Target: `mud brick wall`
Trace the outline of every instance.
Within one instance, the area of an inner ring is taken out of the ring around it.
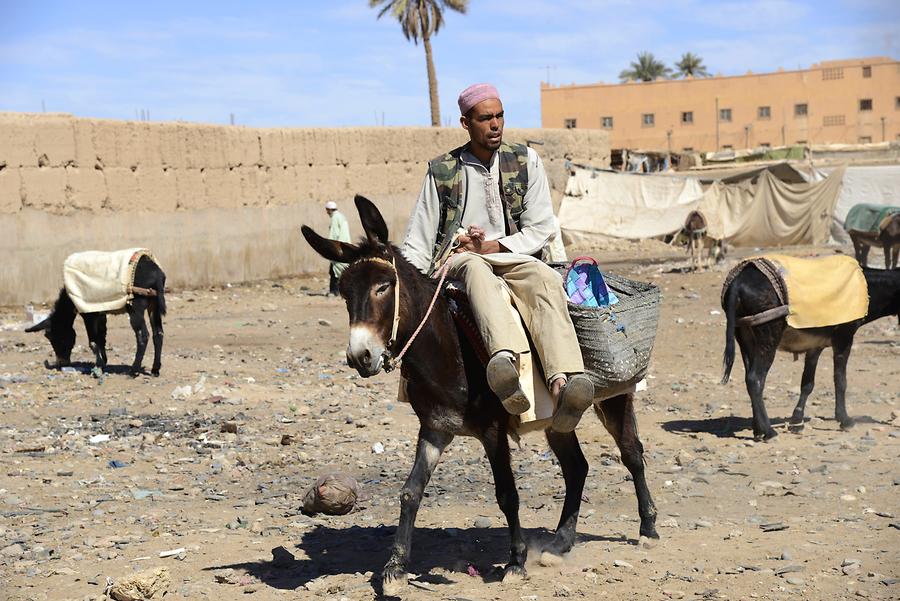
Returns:
[[[408,216],[422,183],[428,160],[466,141],[462,129],[426,128],[261,129],[181,123],[150,123],[76,118],[70,115],[0,113],[0,253],[5,259],[0,275],[0,305],[51,300],[61,284],[61,264],[69,253],[84,250],[109,250],[139,246],[151,248],[167,272],[169,287],[202,286],[326,271],[325,263],[302,240],[298,227],[305,222],[322,232],[328,228],[324,202],[335,200],[350,221],[353,236],[362,234],[351,198],[359,192],[379,204],[395,240],[402,239]],[[555,202],[560,200],[566,183],[565,156],[581,164],[609,165],[608,138],[603,131],[544,129],[508,129],[505,138],[511,141],[541,141],[536,147],[547,167]]]

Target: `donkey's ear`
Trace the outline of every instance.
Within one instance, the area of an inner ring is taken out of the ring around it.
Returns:
[[[364,231],[370,243],[377,243],[383,245],[388,245],[388,229],[382,216],[376,205],[366,198],[360,195],[356,195],[354,199]]]
[[[302,234],[315,251],[323,257],[329,260],[344,263],[351,263],[357,259],[360,254],[358,246],[351,244],[324,238],[313,231],[310,227],[303,225],[301,228]]]
[[[25,332],[32,333],[30,332],[35,332],[48,329],[50,326],[50,317],[47,317],[42,321],[25,329]]]

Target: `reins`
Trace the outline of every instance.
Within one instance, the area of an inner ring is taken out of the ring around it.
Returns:
[[[387,264],[394,272],[396,280],[394,298],[394,313],[391,336],[381,356],[383,360],[383,365],[385,372],[389,372],[400,366],[403,358],[429,318],[446,277],[453,258],[451,254],[445,261],[438,271],[440,277],[433,296],[423,318],[400,352],[395,357],[390,349],[396,341],[400,319],[400,280],[399,273],[396,267],[396,261],[394,257],[389,261],[376,257],[362,259],[358,262],[371,261]]]

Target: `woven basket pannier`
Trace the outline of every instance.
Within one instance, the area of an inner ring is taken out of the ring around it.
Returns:
[[[597,389],[610,389],[626,383],[636,383],[646,374],[657,330],[660,306],[660,292],[657,286],[604,272],[604,278],[608,287],[614,291],[619,300],[615,305],[596,308],[579,306],[570,302],[568,308],[580,345],[586,371]],[[569,265],[553,262],[552,267],[564,277]]]

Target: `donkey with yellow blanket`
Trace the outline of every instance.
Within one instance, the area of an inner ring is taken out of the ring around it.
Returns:
[[[778,350],[805,354],[800,396],[790,421],[792,428],[803,428],[805,403],[814,386],[815,371],[820,354],[826,347],[832,347],[834,356],[835,416],[843,429],[854,425],[845,408],[846,369],[855,334],[860,326],[885,316],[900,316],[900,271],[862,268],[852,258],[844,256],[803,259],[773,254],[741,261],[727,276],[722,290],[722,304],[727,320],[723,383],[728,383],[735,356],[735,338],[739,344],[745,369],[745,382],[752,403],[754,437],[759,441],[776,436],[763,403],[763,393],[767,374]]]

